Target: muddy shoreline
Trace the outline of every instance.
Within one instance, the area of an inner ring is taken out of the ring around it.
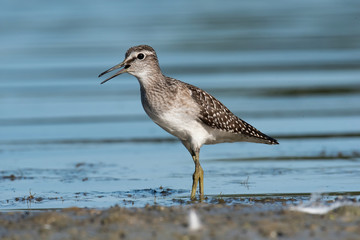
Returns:
[[[71,208],[56,210],[38,211],[40,210],[0,212],[0,239],[11,239],[358,239],[360,235],[360,206],[343,206],[321,215],[315,215],[289,210],[287,206],[270,210],[263,205],[247,205],[237,204],[233,205],[219,204],[194,204],[190,205],[168,207],[160,206],[146,206],[142,208],[126,208],[117,206],[101,210],[97,209]],[[200,222],[201,226],[194,230],[192,228],[193,223],[189,216],[190,211],[194,211]]]

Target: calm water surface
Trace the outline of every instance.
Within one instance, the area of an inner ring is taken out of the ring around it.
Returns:
[[[218,5],[216,1],[183,1],[178,3],[162,1],[156,4],[148,2],[75,2],[67,1],[57,2],[39,1],[18,4],[15,0],[4,3],[0,11],[0,53],[0,209],[83,207],[107,207],[117,204],[127,206],[142,206],[146,204],[178,204],[189,197],[194,167],[189,153],[178,141],[153,123],[145,114],[140,103],[138,80],[129,75],[123,75],[103,85],[99,84],[98,74],[123,60],[124,53],[131,46],[144,43],[153,46],[157,51],[161,66],[165,74],[203,88],[219,99],[240,117],[262,131],[280,140],[279,146],[244,143],[222,144],[202,147],[200,160],[205,171],[205,193],[210,199],[230,196],[245,199],[252,196],[300,196],[306,198],[310,193],[319,192],[353,196],[359,200],[360,184],[360,30],[357,23],[360,16],[360,3],[354,1],[303,1],[299,2],[233,1]]]

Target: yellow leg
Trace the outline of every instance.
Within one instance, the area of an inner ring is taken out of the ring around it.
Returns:
[[[204,172],[200,164],[199,159],[199,153],[197,152],[194,156],[193,154],[193,158],[195,165],[195,171],[193,175],[193,181],[191,195],[191,200],[195,200],[196,191],[197,187],[197,183],[199,182],[199,188],[200,196],[200,200],[203,200],[204,196],[204,185],[203,181],[204,177]]]
[[[191,195],[191,200],[195,200],[196,191],[197,187],[197,180],[198,176],[196,170],[195,171],[193,175],[193,181]]]
[[[203,182],[204,178],[204,172],[201,166],[200,165],[199,163],[200,171],[199,184],[200,200],[203,200],[204,198],[204,180]]]

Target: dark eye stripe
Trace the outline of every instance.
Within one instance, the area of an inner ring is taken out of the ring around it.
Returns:
[[[136,61],[136,57],[133,57],[131,58],[127,61],[125,62],[128,64],[132,63],[135,59]]]

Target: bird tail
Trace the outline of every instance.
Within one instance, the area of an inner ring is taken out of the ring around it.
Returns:
[[[249,136],[249,137],[246,141],[257,143],[267,144],[271,145],[275,145],[279,144],[277,140],[267,135],[260,132],[259,132],[261,135],[261,137],[253,136]]]

